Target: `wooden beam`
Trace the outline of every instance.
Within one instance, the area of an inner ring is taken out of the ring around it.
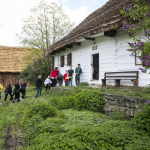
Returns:
[[[104,32],[104,36],[109,37],[115,37],[117,35],[117,31],[115,30],[112,30]]]
[[[57,50],[56,53],[60,53],[60,50]]]
[[[66,45],[65,48],[73,48],[73,45]]]
[[[76,42],[72,44],[80,46],[81,44],[81,42]]]
[[[55,50],[54,52],[50,53],[53,55],[56,54]]]
[[[59,50],[64,51],[67,49],[63,48]]]
[[[87,37],[84,38],[87,40],[95,41],[95,38]]]

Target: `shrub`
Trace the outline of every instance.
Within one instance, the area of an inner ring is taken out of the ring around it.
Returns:
[[[77,86],[72,89],[70,89],[64,92],[64,96],[69,96],[67,95],[71,96],[74,96],[79,93],[82,92],[82,88]]]
[[[131,121],[132,126],[138,130],[141,130],[150,134],[150,105],[148,104],[146,104],[142,107],[141,112],[138,112],[140,113],[136,115],[138,116],[134,116],[136,117]]]
[[[56,130],[60,132],[59,133],[55,132],[53,132],[54,134],[45,133],[40,135],[33,139],[34,145],[31,145],[31,149],[35,150],[38,149],[54,149],[69,150],[67,149],[76,150],[125,150],[129,150],[130,147],[133,150],[148,150],[150,146],[149,137],[141,132],[136,130],[129,127],[129,123],[124,121],[125,122],[117,121],[112,121],[108,122],[104,122],[104,123],[97,126],[94,124],[86,124],[86,127],[82,125],[74,127],[70,130],[68,131]]]
[[[29,119],[30,118],[35,115],[40,115],[45,119],[48,117],[53,117],[57,115],[57,111],[56,108],[50,107],[49,103],[38,103],[38,104],[33,106],[32,108],[31,106],[31,110],[30,108],[26,115]]]
[[[124,114],[119,110],[120,111],[115,111],[113,114],[112,118],[115,120],[119,120],[123,121],[127,119],[127,116]]]
[[[89,86],[89,83],[87,82],[84,82],[80,83],[80,86]]]
[[[60,107],[60,98],[58,97],[52,97],[51,99],[50,97],[50,102],[52,106],[56,107]]]
[[[64,96],[59,100],[61,101],[60,105],[60,109],[67,109],[75,107],[74,106],[75,97],[73,96],[68,96],[70,97],[66,96]]]
[[[85,90],[81,92],[82,93],[77,94],[75,98],[76,98],[75,101],[75,108],[78,110],[85,109],[97,112],[99,112],[103,111],[103,107],[105,103],[104,99],[102,97],[101,93],[94,91],[89,90]]]

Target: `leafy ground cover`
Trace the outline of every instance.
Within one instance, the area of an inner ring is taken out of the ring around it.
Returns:
[[[59,91],[59,93],[57,88],[52,89],[49,94],[49,92],[42,91],[42,95],[35,99],[36,90],[34,86],[27,88],[27,93],[26,98],[22,101],[18,103],[13,104],[7,100],[5,105],[0,105],[0,146],[2,150],[5,144],[4,137],[6,133],[3,132],[5,128],[10,127],[15,129],[12,134],[19,135],[23,135],[25,140],[25,145],[20,145],[15,149],[22,150],[48,150],[52,149],[57,150],[105,150],[150,150],[150,144],[150,105],[145,105],[143,111],[134,119],[130,122],[119,112],[114,113],[114,117],[107,116],[101,113],[103,109],[104,101],[99,90],[100,89],[87,89],[83,90],[83,88],[79,87],[64,91]],[[4,95],[2,90],[2,100]]]

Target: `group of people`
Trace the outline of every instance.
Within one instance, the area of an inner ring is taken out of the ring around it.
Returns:
[[[63,81],[65,82],[65,86],[72,86],[72,84],[74,73],[74,69],[73,71],[72,67],[71,65],[69,70],[66,70],[65,74],[63,76],[61,73],[59,67],[55,67],[54,71],[53,69],[52,71],[45,81],[44,84],[46,88],[46,91],[52,87],[55,87],[57,84],[58,82],[58,85],[62,86],[63,85]],[[76,85],[80,85],[80,78],[82,73],[82,69],[81,68],[79,63],[75,70],[75,79]],[[42,90],[41,88],[43,80],[41,79],[42,77],[42,75],[38,75],[40,76],[35,80],[36,84],[37,91],[36,96],[37,99],[39,93],[41,95]]]
[[[74,73],[74,69],[73,71],[72,67],[71,65],[69,70],[66,70],[66,72],[63,76],[61,73],[59,69],[59,67],[57,67],[51,72],[50,76],[52,83],[52,87],[54,87],[57,83],[61,86],[63,85],[63,81],[65,82],[65,86],[72,86],[72,84]],[[75,77],[76,85],[80,85],[80,79],[82,72],[82,70],[79,63],[77,68],[76,66],[75,72],[76,76]]]
[[[5,86],[4,95],[5,93],[4,102],[5,104],[7,99],[8,93],[10,96],[10,100],[14,101],[13,102],[14,104],[17,99],[17,103],[18,102],[24,98],[26,93],[26,82],[24,78],[23,79],[17,80],[14,86],[14,90],[12,92],[12,86],[10,82],[10,79],[7,79]],[[0,83],[0,101],[1,99],[1,91],[3,88],[3,87]],[[20,96],[20,92],[22,95],[23,96]]]
[[[72,86],[72,84],[74,73],[74,69],[73,71],[72,67],[71,65],[68,71],[67,69],[64,75],[61,74],[59,67],[55,67],[55,68],[46,79],[44,83],[45,87],[46,87],[46,91],[52,87],[55,87],[57,83],[61,86],[63,85],[63,81],[65,82],[65,86]],[[17,80],[14,86],[14,89],[12,93],[12,86],[10,82],[10,79],[7,79],[5,86],[4,95],[5,93],[4,102],[5,104],[8,94],[10,95],[10,100],[14,101],[12,102],[14,103],[17,99],[17,103],[18,102],[24,98],[26,93],[26,82],[24,77],[23,79]],[[36,96],[37,99],[38,95],[39,93],[41,96],[42,89],[41,89],[43,81],[42,79],[42,75],[38,75],[40,76],[35,80],[36,84],[37,91]],[[77,68],[76,66],[75,73],[75,79],[76,85],[80,85],[80,79],[82,72],[82,70],[79,63]],[[1,99],[1,91],[3,88],[3,87],[0,83],[0,101]],[[20,92],[23,95],[21,96],[20,97]]]

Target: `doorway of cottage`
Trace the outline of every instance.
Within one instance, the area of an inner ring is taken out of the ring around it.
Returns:
[[[93,57],[93,80],[99,80],[99,54],[94,54]]]

